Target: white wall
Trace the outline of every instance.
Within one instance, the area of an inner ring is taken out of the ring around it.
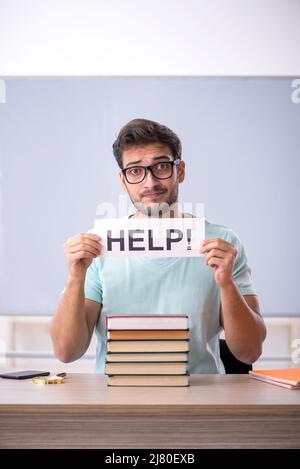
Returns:
[[[300,0],[126,0],[10,0],[0,0],[0,76],[25,75],[172,75],[296,76],[300,74],[299,46],[300,42]]]

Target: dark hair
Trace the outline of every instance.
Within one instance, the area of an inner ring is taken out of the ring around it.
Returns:
[[[123,169],[122,160],[122,155],[124,151],[134,146],[158,143],[168,145],[175,161],[177,158],[181,159],[181,154],[182,148],[180,140],[176,134],[171,130],[169,128],[154,121],[138,118],[140,119],[134,119],[130,121],[122,127],[112,147],[114,156],[120,168]]]

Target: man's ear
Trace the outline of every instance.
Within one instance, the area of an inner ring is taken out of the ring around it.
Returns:
[[[182,160],[178,166],[178,182],[181,183],[184,181],[185,175],[185,162]]]
[[[119,175],[121,183],[122,186],[125,192],[127,193],[127,187],[125,183],[125,178],[123,173],[121,172],[123,171],[119,171]]]

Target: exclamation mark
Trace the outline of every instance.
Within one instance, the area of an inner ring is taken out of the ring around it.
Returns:
[[[187,241],[188,245],[187,246],[187,250],[191,250],[192,249],[191,246],[191,229],[187,229]]]

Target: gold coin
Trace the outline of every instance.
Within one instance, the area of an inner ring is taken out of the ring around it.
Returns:
[[[48,377],[36,377],[32,379],[33,383],[36,384],[60,384],[65,382],[64,378],[59,376],[50,376]]]

